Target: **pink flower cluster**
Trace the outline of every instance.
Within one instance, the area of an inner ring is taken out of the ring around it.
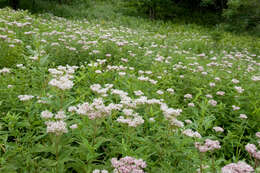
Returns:
[[[195,132],[190,129],[187,129],[185,130],[181,133],[187,136],[192,137],[201,138],[200,132],[199,134],[196,130]]]
[[[68,132],[66,125],[67,126],[66,122],[64,122],[64,120],[66,117],[65,112],[61,110],[62,111],[57,112],[57,114],[53,115],[53,113],[48,111],[49,110],[46,110],[41,113],[41,117],[44,119],[47,119],[48,121],[45,122],[45,123],[47,126],[47,133],[55,133],[57,136],[63,134]],[[49,119],[53,118],[53,116],[55,120],[51,121],[48,120]]]
[[[232,163],[227,165],[222,168],[221,172],[224,173],[250,173],[254,171],[254,170],[251,166],[246,163],[242,161],[237,162],[239,163]]]
[[[260,160],[260,151],[257,151],[257,147],[253,144],[247,144],[245,147],[246,151],[253,157],[258,160]]]
[[[215,140],[215,141],[213,140],[207,139],[206,138],[205,143],[204,145],[199,144],[201,143],[195,142],[195,146],[199,151],[203,153],[208,151],[212,151],[216,149],[220,149],[221,147],[219,141]]]
[[[112,165],[115,169],[114,168],[114,173],[144,173],[144,170],[142,169],[146,168],[146,162],[145,162],[141,159],[137,159],[129,156],[125,156],[127,157],[122,158],[119,160],[116,158],[112,158],[111,161]]]
[[[180,127],[184,126],[183,122],[179,121],[176,117],[183,111],[181,109],[177,109],[169,108],[166,103],[165,104],[161,98],[161,100],[157,99],[149,99],[145,96],[142,96],[143,92],[139,90],[133,92],[137,95],[141,95],[139,98],[133,99],[129,97],[127,92],[121,91],[123,90],[113,89],[113,84],[105,84],[105,87],[103,87],[99,84],[94,84],[89,87],[92,91],[102,95],[103,97],[109,95],[107,94],[112,94],[120,96],[120,103],[118,104],[110,103],[108,106],[104,105],[103,98],[97,98],[93,100],[93,103],[86,102],[82,104],[78,104],[77,106],[73,106],[69,107],[69,112],[75,111],[77,114],[86,115],[91,119],[100,118],[100,117],[109,116],[113,110],[123,111],[126,116],[120,116],[117,121],[122,123],[126,123],[130,126],[135,127],[138,125],[143,124],[144,122],[143,118],[137,113],[132,112],[135,110],[129,108],[135,108],[139,105],[147,104],[149,105],[154,104],[158,104],[166,119],[170,121],[171,124]]]

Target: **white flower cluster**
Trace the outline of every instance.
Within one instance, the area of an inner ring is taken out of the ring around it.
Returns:
[[[195,146],[199,151],[203,153],[208,151],[212,151],[216,149],[220,149],[221,148],[220,143],[219,141],[215,140],[215,141],[210,139],[206,139],[204,145],[201,144],[197,142],[195,142]]]
[[[0,74],[3,73],[4,74],[12,72],[11,71],[11,69],[7,68],[2,68],[4,69],[0,69]]]
[[[48,70],[53,77],[53,78],[49,83],[49,85],[54,86],[62,90],[70,89],[72,88],[74,84],[72,80],[71,79],[75,78],[72,75],[78,67],[76,66],[72,66],[66,65],[68,66],[58,66],[58,68],[56,69],[52,69],[52,68]]]
[[[95,171],[94,169],[92,173],[108,173],[108,171],[107,170],[103,170],[95,169]]]
[[[44,123],[47,125],[47,133],[55,133],[57,136],[63,134],[63,133],[67,133],[68,131],[66,127],[66,123],[62,120],[57,120],[59,121],[48,121]]]
[[[136,113],[133,113],[133,110],[131,109],[123,109],[123,112],[126,116],[126,118],[122,116],[121,116],[115,121],[122,123],[128,124],[128,126],[133,127],[135,127],[139,125],[144,123],[144,121],[142,117],[138,115],[140,114]]]
[[[94,119],[108,116],[111,114],[112,110],[120,110],[122,107],[122,105],[118,104],[114,104],[112,103],[108,105],[109,106],[104,105],[103,99],[101,98],[97,98],[93,100],[93,103],[89,104],[91,103],[86,102],[82,104],[78,104],[77,106],[73,106],[69,107],[69,112],[74,112],[74,111],[78,114],[83,115],[87,115],[90,119]]]
[[[157,84],[158,81],[152,79],[148,77],[146,77],[142,75],[143,76],[138,77],[137,79],[141,81],[147,81],[151,83],[152,84]]]
[[[258,160],[260,160],[260,150],[257,150],[257,147],[253,144],[248,143],[245,147],[246,151],[253,157]]]
[[[183,134],[190,137],[201,138],[200,132],[199,134],[196,130],[195,132],[190,129],[187,129],[183,131],[182,134]]]
[[[213,127],[213,130],[215,130],[215,132],[224,132],[224,129],[220,127],[216,126],[217,127]]]
[[[54,117],[54,115],[53,113],[47,110],[46,110],[42,112],[41,115],[42,118],[48,120],[44,123],[47,125],[47,133],[55,133],[57,136],[68,132],[66,125],[67,125],[65,121],[64,123],[64,119],[66,118],[65,112],[61,110],[62,111],[57,112]],[[55,120],[49,120],[49,119],[53,118],[53,116]]]
[[[27,101],[32,99],[33,98],[35,97],[31,95],[19,95],[18,97],[20,101]]]
[[[184,123],[181,121],[177,120],[177,118],[176,117],[180,115],[182,111],[183,110],[179,109],[168,108],[167,104],[163,103],[161,103],[160,109],[162,110],[165,117],[171,124],[172,125],[179,127],[184,127]]]
[[[260,76],[252,76],[251,80],[252,79],[254,81],[260,81]]]
[[[94,84],[90,86],[90,88],[92,91],[102,95],[104,97],[109,96],[107,94],[108,90],[112,88],[113,86],[113,84],[105,84],[105,88],[102,88],[100,84]]]

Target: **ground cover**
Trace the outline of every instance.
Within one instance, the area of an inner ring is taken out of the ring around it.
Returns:
[[[249,172],[257,171],[259,163],[260,100],[260,58],[260,39],[247,36],[238,36],[223,32],[220,39],[216,39],[210,29],[192,24],[177,24],[151,21],[132,17],[122,16],[114,20],[66,19],[49,14],[33,15],[26,11],[16,11],[6,8],[0,10],[0,111],[0,172],[91,172],[101,170],[111,172],[163,172],[223,172],[231,167]],[[228,165],[233,162],[238,164]]]

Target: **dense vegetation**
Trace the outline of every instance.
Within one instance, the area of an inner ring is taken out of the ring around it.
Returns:
[[[0,9],[0,172],[7,173],[33,172],[42,173],[56,172],[87,173],[136,173],[186,173],[190,172],[215,173],[227,173],[231,170],[243,173],[260,173],[260,38],[252,35],[227,32],[220,26],[181,22],[189,17],[179,19],[176,10],[191,8],[199,16],[206,7],[209,15],[213,11],[220,12],[230,17],[240,10],[253,1],[236,1],[243,4],[234,5],[235,1],[192,1],[194,3],[171,1],[143,1],[63,1],[59,2],[35,0],[32,9],[26,1],[20,0],[17,8],[31,9],[32,12],[7,8]],[[166,19],[173,16],[173,21],[155,20],[159,18]],[[256,13],[250,11],[248,17],[252,14],[251,21]],[[141,13],[149,15],[141,19]],[[257,28],[257,20],[251,23]],[[155,4],[157,9],[149,10]],[[169,12],[161,10],[169,7]],[[237,21],[242,22],[245,18],[243,17]],[[252,6],[257,12],[258,6]],[[1,0],[3,6],[7,3]]]
[[[260,0],[123,0],[123,7],[121,4],[120,8],[125,7],[130,15],[135,15],[139,16],[146,15],[153,19],[175,20],[181,17],[209,25],[220,25],[225,29],[231,31],[246,31],[250,30],[259,36],[260,28]],[[38,12],[44,9],[48,10],[57,7],[57,3],[59,5],[69,5],[73,5],[75,10],[82,9],[82,5],[83,7],[90,6],[91,3],[96,3],[102,1],[111,3],[112,2],[122,2],[121,0],[115,1],[117,0],[97,0],[93,1],[87,0],[0,0],[0,6],[9,5],[15,9],[19,8],[26,9],[30,9],[31,11]],[[64,13],[68,12],[66,9]]]

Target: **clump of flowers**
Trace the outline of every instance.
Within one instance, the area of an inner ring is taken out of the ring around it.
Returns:
[[[214,127],[212,128],[216,131],[214,132],[224,132],[224,129],[220,127],[216,126],[218,127]]]
[[[217,105],[217,101],[216,101],[212,99],[208,101],[209,104],[213,106],[216,106]]]
[[[162,103],[160,108],[163,112],[164,115],[167,120],[169,120],[170,124],[178,127],[183,127],[184,125],[185,124],[181,121],[177,120],[177,118],[176,117],[180,115],[182,111],[181,109],[177,109],[169,108],[168,107],[166,104]]]
[[[4,69],[0,69],[0,75],[1,73],[4,74],[12,72],[11,71],[11,69],[7,68],[2,68]]]
[[[253,144],[247,144],[245,147],[246,151],[253,157],[258,160],[260,160],[260,151],[257,151],[257,147]]]
[[[144,173],[144,171],[143,169],[147,167],[146,162],[141,159],[138,159],[128,156],[125,157],[118,160],[117,158],[112,158],[111,161],[112,165],[115,169],[114,168],[114,173]]]
[[[60,111],[56,114],[55,115],[51,112],[47,110],[46,110],[41,113],[41,117],[46,120],[45,124],[47,125],[47,133],[53,133],[57,136],[59,136],[63,134],[68,132],[66,121],[65,123],[64,120],[66,117],[65,113],[64,111]],[[49,120],[54,117],[55,120]]]
[[[247,119],[248,117],[244,114],[240,114],[239,118],[243,119]]]
[[[72,80],[70,80],[74,78],[72,74],[73,74],[78,67],[76,66],[72,66],[66,65],[68,66],[58,66],[58,68],[56,69],[48,69],[53,78],[54,79],[50,80],[49,85],[56,87],[62,90],[70,89],[72,88],[74,84]]]
[[[124,109],[123,111],[126,116],[127,117],[120,116],[116,121],[120,122],[121,123],[125,123],[129,125],[127,126],[134,127],[135,127],[139,125],[144,123],[144,121],[142,117],[138,115],[140,114],[136,113],[133,113],[133,110],[131,109]]]
[[[195,146],[200,152],[204,153],[208,151],[212,151],[216,149],[220,149],[221,147],[219,141],[215,140],[215,141],[210,139],[206,139],[204,145],[199,144],[201,143],[195,142]]]
[[[187,129],[185,130],[181,133],[187,136],[192,137],[201,138],[200,132],[199,134],[196,130],[195,132],[190,129]]]
[[[86,115],[90,118],[88,119],[94,119],[103,117],[108,116],[111,114],[112,110],[120,110],[122,106],[123,105],[110,103],[107,107],[104,103],[102,98],[97,98],[93,100],[93,103],[90,103],[86,102],[82,104],[78,104],[77,106],[73,106],[69,107],[69,112],[74,112],[74,111],[78,114],[82,115]]]
[[[33,98],[35,97],[31,95],[19,95],[18,97],[20,101],[27,101],[32,99]]]
[[[108,173],[108,171],[107,170],[103,170],[95,169],[95,171],[94,169],[92,173]]]
[[[239,163],[232,163],[225,166],[221,169],[221,172],[224,173],[250,173],[254,171],[254,170],[251,166],[246,163],[242,161],[237,162]]]

